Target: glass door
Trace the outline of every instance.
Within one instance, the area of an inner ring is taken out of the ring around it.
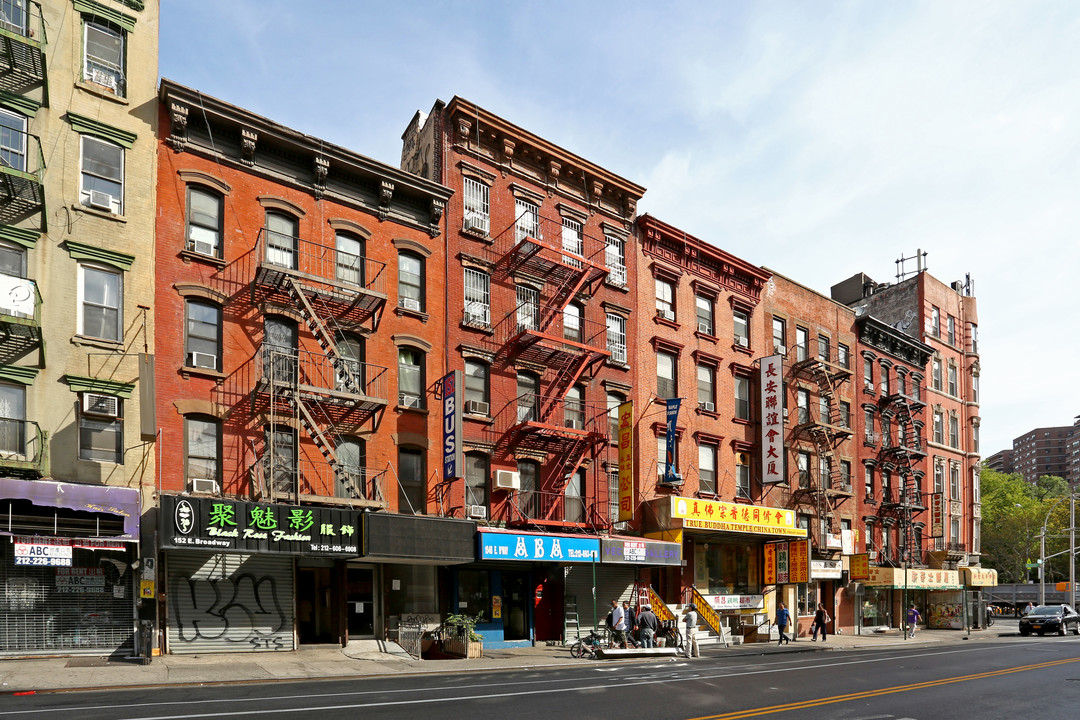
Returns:
[[[347,569],[347,578],[346,605],[348,636],[349,640],[358,639],[375,639],[376,602],[375,583],[375,568],[371,566],[349,565]]]

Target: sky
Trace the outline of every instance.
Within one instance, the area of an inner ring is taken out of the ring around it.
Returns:
[[[160,75],[393,166],[399,165],[402,133],[415,112],[458,95],[648,189],[638,208],[748,261],[771,268],[827,296],[831,286],[861,270],[879,282],[896,282],[896,259],[924,250],[930,274],[948,283],[970,275],[978,303],[983,457],[1011,446],[1012,439],[1035,427],[1071,425],[1080,411],[1080,336],[1071,313],[1080,303],[1080,69],[1080,4],[1074,0],[974,1],[703,2],[452,0],[320,0],[161,0]]]

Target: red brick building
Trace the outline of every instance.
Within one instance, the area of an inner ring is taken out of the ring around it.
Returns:
[[[374,522],[405,537],[426,532],[414,514],[443,514],[437,482],[440,422],[430,387],[446,371],[442,218],[450,190],[166,80],[161,85],[156,271],[156,411],[159,430],[160,474],[163,514],[164,571],[161,616],[168,624],[169,651],[291,649],[298,642],[343,642],[349,637],[380,637],[402,612],[439,613],[433,568],[403,575],[397,566],[378,567]],[[205,593],[213,573],[217,581],[233,583],[238,603],[274,604],[276,616],[261,627],[253,618],[213,637],[191,631],[193,619],[208,624]],[[380,590],[405,584],[418,600],[411,606]],[[241,580],[244,574],[270,581],[250,587]],[[200,526],[204,507],[218,518]]]
[[[464,373],[465,482],[450,484],[449,513],[481,522],[481,541],[497,527],[527,535],[530,546],[561,535],[609,533],[617,522],[617,466],[609,410],[628,399],[633,391],[633,314],[636,304],[632,221],[644,188],[457,96],[448,103],[436,102],[429,114],[417,113],[405,132],[401,167],[454,189],[446,211],[447,223],[445,316],[447,320],[446,367]],[[576,576],[585,576],[588,567],[544,563],[541,570],[493,569],[483,563],[458,573],[459,587],[477,597],[534,599],[530,606],[502,608],[503,618],[481,626],[487,643],[513,643],[557,638],[592,624],[593,605],[574,605]],[[622,581],[615,578],[604,592],[624,594],[632,580],[630,568]]]

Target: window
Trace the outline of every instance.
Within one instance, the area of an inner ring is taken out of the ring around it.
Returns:
[[[942,367],[941,360],[937,358],[932,358],[932,385],[934,390],[941,390],[943,386],[942,379]]]
[[[880,389],[883,396],[890,395],[890,384],[889,367],[883,363],[880,368]]]
[[[16,34],[24,37],[28,35],[28,27],[27,0],[3,0],[0,4],[0,27],[8,30]]]
[[[81,308],[77,332],[85,336],[119,342],[122,338],[122,307],[123,285],[121,273],[103,268],[85,265],[79,265],[79,304]]]
[[[425,408],[424,375],[425,353],[419,349],[408,347],[399,347],[398,352],[398,381],[399,395],[398,404],[403,407],[410,408]]]
[[[117,214],[123,214],[124,160],[124,148],[94,137],[82,135],[80,202],[86,206]]]
[[[887,527],[882,527],[881,532],[881,543],[880,547],[881,555],[881,560],[887,560],[891,559],[891,528]]]
[[[657,456],[658,460],[657,473],[661,478],[661,482],[665,474],[667,459],[667,450],[666,433],[660,433],[657,438]],[[673,450],[672,457],[673,472],[678,474],[679,470],[678,443],[676,439],[676,446]]]
[[[364,241],[360,238],[349,233],[337,232],[335,236],[335,251],[336,279],[342,283],[356,287],[365,287],[365,252]]]
[[[699,408],[711,412],[715,412],[715,368],[704,365],[697,365],[697,396]]]
[[[426,510],[425,467],[425,458],[423,449],[403,446],[398,451],[399,488],[398,493],[398,513],[424,514]]]
[[[275,492],[286,493],[295,493],[298,489],[297,485],[298,475],[297,448],[297,440],[295,432],[291,428],[275,429],[267,427],[265,431],[265,450],[263,458],[265,471],[270,478],[271,486]]]
[[[218,258],[222,257],[223,249],[221,241],[222,235],[223,199],[221,195],[196,186],[187,186],[187,228],[185,249],[204,255]]]
[[[25,116],[0,109],[0,160],[5,168],[20,171],[26,171],[27,138],[26,134],[27,120]]]
[[[830,404],[827,396],[821,395],[819,398],[819,409],[818,424],[832,424],[831,411]]]
[[[125,33],[121,30],[97,20],[86,19],[84,23],[84,39],[83,80],[100,86],[121,97],[126,95],[126,86],[124,69],[125,63]]]
[[[851,408],[850,403],[844,401],[839,402],[840,412],[840,419],[841,427],[847,428],[851,429]]]
[[[749,460],[746,453],[737,452],[735,456],[736,480],[736,496],[740,498],[751,499],[751,480]]]
[[[367,485],[366,460],[366,442],[360,439],[348,437],[342,437],[334,448],[339,463],[335,469],[335,497],[342,498],[352,498],[371,499],[375,497],[375,488],[368,489]]]
[[[516,242],[520,242],[526,238],[541,239],[539,220],[539,207],[535,204],[526,200],[518,198],[515,203],[515,211],[516,217],[515,228]]]
[[[582,256],[584,252],[583,236],[581,223],[567,218],[563,218],[562,225],[562,245],[564,252],[572,253],[578,256]],[[575,257],[563,255],[563,262],[572,267],[579,268],[583,267],[583,262]]]
[[[464,211],[464,220],[463,229],[485,235],[489,233],[490,221],[490,189],[487,185],[467,176],[463,179]]]
[[[952,315],[947,315],[947,340],[950,345],[956,345],[956,320]]]
[[[933,414],[933,434],[934,442],[940,444],[944,444],[944,421],[942,413],[936,410]]]
[[[584,523],[586,517],[584,499],[584,493],[586,474],[584,469],[578,469],[568,480],[564,493],[564,518],[565,522]]]
[[[626,402],[625,396],[619,393],[609,391],[606,396],[608,412],[609,436],[611,442],[617,444],[618,442],[619,420],[619,407]]]
[[[714,306],[712,300],[697,294],[695,298],[698,332],[711,336],[715,335],[714,314]]]
[[[539,498],[537,491],[539,478],[539,463],[529,460],[518,461],[517,466],[520,477],[521,489],[517,492],[520,513],[526,518],[532,518],[538,516]]]
[[[979,453],[980,449],[979,448],[979,438],[980,430],[979,425],[972,425],[972,451],[975,453]]]
[[[705,494],[716,494],[716,486],[717,446],[709,444],[699,444],[699,456],[698,460],[699,478],[699,492]]]
[[[911,393],[913,400],[921,401],[921,383],[923,379],[922,375],[917,376],[913,374],[912,378]]]
[[[780,354],[786,354],[786,325],[784,320],[774,316],[772,320],[773,342],[773,348],[775,353]]]
[[[968,328],[971,345],[971,352],[976,353],[978,352],[978,327],[974,324],[968,324]]]
[[[398,259],[398,285],[399,307],[418,312],[424,312],[424,296],[423,292],[424,272],[424,263],[420,256],[411,253],[401,252]]]
[[[79,459],[123,464],[123,399],[116,397],[111,402],[91,403],[89,412],[86,408],[88,404],[84,393],[79,404]]]
[[[810,400],[810,394],[808,389],[804,388],[798,388],[796,394],[798,417],[797,424],[802,425],[807,425],[810,421],[810,414],[809,410]]]
[[[28,454],[28,448],[26,442],[26,390],[24,386],[12,384],[0,384],[0,453],[13,456],[17,459],[22,458]]]
[[[185,304],[185,363],[186,367],[201,368],[217,371],[221,371],[221,334],[222,312],[220,307],[204,301],[188,300]]]
[[[839,365],[845,368],[850,368],[850,352],[849,347],[843,344],[838,344],[838,354],[837,359]]]
[[[611,355],[611,361],[618,364],[625,365],[627,361],[626,332],[626,318],[619,315],[611,314],[606,314],[606,321],[607,333],[606,331],[607,348]]]
[[[676,320],[674,286],[669,282],[659,278],[655,278],[656,304],[656,312],[657,316],[672,321]]]
[[[464,411],[468,413],[486,415],[490,415],[489,394],[489,367],[486,363],[472,359],[466,359],[464,376],[465,402]]]
[[[189,491],[217,489],[220,481],[221,435],[221,424],[216,419],[193,416],[184,416],[185,450],[185,470],[186,486]]]
[[[932,306],[930,324],[930,333],[933,337],[940,338],[940,310],[937,306]]]
[[[868,465],[864,467],[864,480],[865,494],[867,498],[873,498],[874,495],[873,490],[873,467]]]
[[[950,521],[950,542],[962,546],[960,518],[958,517],[952,517]]]
[[[298,360],[298,349],[297,326],[294,321],[274,316],[267,316],[264,321],[264,338],[262,348],[264,368],[264,377],[269,378],[276,382],[293,383],[296,377]]]
[[[954,363],[950,361],[947,370],[947,382],[948,380],[947,392],[954,397],[958,396],[958,382],[957,367]]]
[[[809,452],[803,451],[799,451],[797,457],[797,463],[799,487],[805,489],[810,487],[810,475],[811,457]]]
[[[626,522],[618,523],[620,498],[619,497],[619,475],[618,468],[609,466],[606,472],[608,483],[608,516],[611,522],[615,523],[616,528],[624,529],[626,526]]]
[[[518,330],[536,330],[539,326],[539,291],[532,287],[519,284],[516,288],[517,311],[516,309]]]
[[[891,472],[882,468],[880,475],[881,479],[882,500],[887,503],[893,501],[891,490]]]
[[[735,401],[735,418],[742,420],[750,420],[750,382],[748,378],[737,376],[734,379]]]
[[[829,459],[823,455],[819,455],[819,477],[822,489],[831,489],[831,465]]]
[[[746,312],[739,310],[733,310],[734,341],[735,345],[746,348],[750,345],[749,330],[749,319]]]
[[[972,401],[977,404],[980,402],[979,397],[979,375],[972,375]]]
[[[808,359],[809,345],[809,330],[796,326],[796,359],[799,363]]]
[[[960,477],[960,467],[958,463],[949,461],[949,478],[950,500],[961,500]]]
[[[867,442],[874,443],[876,442],[875,431],[875,414],[873,409],[864,409],[864,423]]]
[[[17,245],[0,242],[0,275],[4,275],[15,278],[26,278],[26,249]]]
[[[981,475],[978,466],[974,466],[972,474],[972,502],[977,503],[981,502]]]
[[[851,473],[851,462],[843,459],[840,463],[840,476],[841,490],[849,492],[851,491],[852,484]]]
[[[981,520],[973,520],[972,529],[972,545],[971,552],[976,553],[981,553]]]
[[[539,406],[538,396],[539,392],[539,377],[531,373],[519,372],[517,376],[517,417],[518,423],[537,421]]]
[[[274,212],[267,212],[265,217],[266,229],[266,259],[267,263],[281,267],[292,269],[298,269],[298,242],[299,226],[296,218],[282,213]]]
[[[675,355],[664,352],[657,352],[657,395],[661,398],[666,399],[678,397],[677,379],[676,368],[677,359]]]
[[[934,467],[934,493],[940,493],[944,492],[944,473],[945,475],[944,465],[942,461],[935,460]]]
[[[482,506],[486,509],[488,503],[489,473],[489,460],[486,455],[478,453],[467,453],[464,458],[465,462],[465,490],[466,494],[465,503],[471,506]]]
[[[625,244],[624,240],[613,235],[605,235],[605,264],[609,271],[607,279],[611,283],[620,287],[625,287],[627,282],[627,274],[625,260]]]
[[[957,415],[951,414],[949,420],[949,444],[951,448],[959,448],[959,424]]]
[[[817,355],[818,359],[829,363],[831,354],[830,339],[823,335],[819,334],[817,339],[818,343],[818,348]]]
[[[897,378],[896,377],[897,395],[905,396],[907,395],[906,388],[906,378],[904,373],[900,372],[898,367]]]
[[[568,428],[580,430],[584,429],[585,414],[584,395],[584,387],[581,385],[576,385],[568,389],[564,403],[564,425]]]
[[[864,390],[873,394],[875,388],[873,368],[874,364],[872,360],[864,357],[863,362],[863,368]]]
[[[583,318],[584,308],[579,303],[573,302],[569,302],[566,306],[563,312],[563,329],[564,339],[579,343],[583,342]]]
[[[356,394],[367,394],[364,360],[364,341],[362,337],[349,334],[339,333],[335,340],[337,355],[341,360],[341,364],[335,371],[335,389]]]

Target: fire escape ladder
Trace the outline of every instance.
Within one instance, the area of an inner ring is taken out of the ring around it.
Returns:
[[[336,470],[339,462],[332,444],[327,436],[322,430],[306,404],[298,399],[296,406],[298,410],[300,423],[314,442],[319,451],[330,465]]]
[[[558,286],[556,291],[552,297],[552,305],[563,311],[572,299],[585,287],[588,277],[586,272],[582,271],[569,278]]]
[[[336,375],[347,387],[349,391],[358,394],[363,394],[360,384],[357,380],[349,362],[342,356],[334,340],[333,334],[317,313],[296,279],[288,276],[287,281],[290,294],[302,310],[305,321],[324,354],[330,359]]]
[[[828,372],[824,362],[819,361],[815,364],[814,371],[814,376],[818,386],[820,396],[826,400],[828,409],[828,413],[827,424],[834,426],[841,426],[841,419],[839,409],[839,405],[836,395],[836,386]]]

